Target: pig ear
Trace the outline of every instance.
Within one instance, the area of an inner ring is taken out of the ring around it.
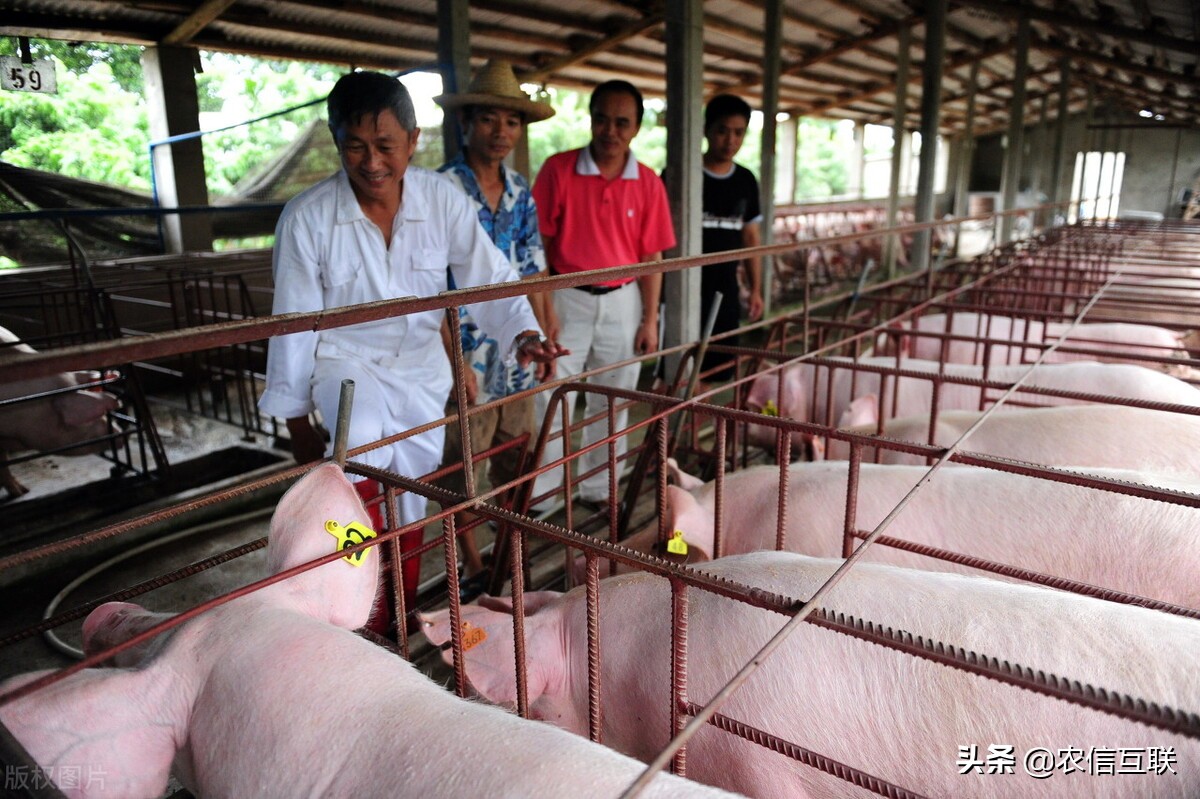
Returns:
[[[102,418],[106,413],[116,408],[116,401],[112,395],[102,392],[89,392],[77,391],[56,396],[50,401],[63,424],[72,427],[85,425]]]
[[[672,457],[668,457],[667,462],[668,474],[680,487],[687,491],[693,491],[704,485],[703,481],[681,470],[677,461]]]
[[[330,462],[313,469],[287,491],[278,504],[271,521],[267,550],[268,571],[275,574],[337,551],[342,540],[326,528],[331,520],[344,529],[354,522],[370,528],[371,522],[356,491],[340,468]],[[339,559],[295,576],[285,583],[313,616],[345,629],[356,629],[366,623],[371,611],[378,583],[380,552],[378,546],[368,549],[358,565]]]
[[[851,401],[839,420],[838,427],[843,428],[856,427],[869,424],[877,424],[879,416],[879,404],[877,395],[872,393],[855,398]]]
[[[516,707],[515,653],[511,607],[505,612],[468,604],[461,609],[461,620],[469,635],[465,638],[464,665],[467,678],[475,692],[492,704]],[[547,692],[552,683],[550,674],[563,671],[566,655],[558,629],[561,614],[548,612],[527,615],[525,627],[526,649],[527,697],[531,704]],[[426,624],[426,637],[434,644],[440,646],[450,640],[449,611],[443,610],[421,618]],[[453,652],[447,646],[442,657],[449,664],[453,662]],[[563,680],[554,680],[553,684],[562,684]]]
[[[668,531],[681,530],[685,541],[689,548],[698,548],[706,559],[710,559],[713,550],[714,524],[712,512],[704,508],[690,492],[674,486],[668,486],[666,497],[666,516],[668,524]]]
[[[76,772],[83,763],[100,778],[104,796],[160,796],[167,790],[170,768],[178,746],[186,739],[186,714],[178,702],[161,701],[176,689],[166,683],[161,670],[87,669],[0,709],[0,719],[51,779]],[[35,672],[5,682],[0,689],[4,693],[51,672]]]

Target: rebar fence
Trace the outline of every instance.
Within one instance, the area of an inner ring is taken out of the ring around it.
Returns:
[[[355,462],[355,455],[448,422],[446,418],[349,452],[348,473],[381,481],[387,522],[376,540],[398,563],[440,548],[444,560],[448,653],[457,692],[465,697],[486,644],[462,634],[475,611],[459,601],[455,514],[466,509],[497,524],[506,548],[508,667],[518,714],[538,716],[537,647],[528,643],[534,617],[556,611],[568,618],[580,724],[594,740],[628,747],[628,729],[647,730],[647,761],[702,780],[718,780],[730,753],[796,791],[850,784],[882,796],[942,795],[975,765],[969,747],[1014,743],[1018,753],[1071,744],[1074,735],[1097,732],[1098,747],[1169,748],[1181,764],[1200,754],[1200,718],[1183,659],[1155,653],[1200,616],[1190,552],[1200,500],[1193,478],[1113,470],[1114,464],[1042,463],[1025,453],[973,450],[976,421],[948,441],[937,434],[950,412],[970,412],[985,429],[1015,406],[1074,406],[1166,415],[1174,430],[1197,426],[1196,389],[1170,372],[1200,367],[1187,345],[1113,344],[1079,329],[1101,311],[1113,322],[1112,293],[1185,282],[1198,233],[1193,227],[1077,225],[1002,248],[981,259],[841,293],[753,329],[771,333],[765,347],[723,347],[736,361],[735,379],[686,394],[684,377],[699,348],[681,346],[685,366],[665,392],[611,390],[576,380],[544,386],[563,421],[564,457],[535,468],[551,434],[542,426],[520,479],[466,496],[441,489],[432,476],[399,475]],[[440,307],[457,320],[457,304],[586,282],[569,276],[288,317],[236,318],[175,335],[70,347],[25,363],[0,365],[0,375],[22,377],[117,359],[144,360]],[[573,435],[586,423],[600,424],[611,499],[597,535],[584,533],[571,486],[581,478]],[[0,560],[2,570],[291,478],[306,469],[298,467]],[[532,480],[550,469],[564,473],[562,517],[530,518]],[[100,602],[135,597],[157,578],[8,635],[2,646],[83,617]],[[1132,377],[1126,382],[1043,379],[1056,367],[1111,366]],[[415,491],[439,508],[419,523],[398,524],[397,495]],[[594,420],[575,420],[568,397],[589,393],[606,396],[609,410]],[[1161,327],[1180,333],[1200,324],[1188,301],[1157,301],[1174,316]],[[109,658],[111,649],[0,698],[4,703]],[[649,508],[649,547],[634,548],[630,508]],[[842,424],[854,400],[874,397],[874,424]],[[703,258],[617,269],[628,276],[691,267]],[[723,560],[750,549],[798,553],[811,559]],[[401,555],[398,537],[431,526],[440,534]],[[573,581],[582,587],[554,601],[528,592]],[[199,605],[199,612],[274,582],[268,578]],[[1123,663],[1142,658],[1147,680],[1122,681]],[[407,658],[422,648],[399,624],[396,648]],[[131,647],[196,615],[190,612],[120,646]],[[397,618],[408,617],[397,567],[392,573]],[[895,757],[867,746],[868,741],[908,742]],[[680,542],[714,561],[684,564]],[[614,424],[621,403],[635,411],[623,430]],[[911,416],[915,437],[889,437]],[[530,554],[536,550],[556,565],[549,575]],[[508,491],[516,496],[514,508],[490,503]],[[606,582],[600,578],[627,569],[643,574]],[[944,720],[964,707],[965,728]],[[315,568],[346,553],[336,552],[300,568]],[[945,722],[949,737],[921,737]],[[1113,365],[1090,360],[1100,344]],[[622,437],[631,444],[622,460],[613,444]],[[1050,364],[1055,354],[1085,358]],[[1001,580],[966,580],[983,572]]]

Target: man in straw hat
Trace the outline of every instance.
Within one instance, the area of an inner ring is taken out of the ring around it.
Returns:
[[[343,168],[287,202],[277,225],[273,259],[274,292],[273,313],[308,312],[410,296],[431,296],[447,289],[447,265],[460,287],[518,280],[518,275],[481,228],[468,199],[436,173],[409,165],[419,138],[412,101],[405,87],[393,77],[373,72],[354,72],[340,78],[327,99],[328,121]],[[330,329],[296,333],[270,341],[265,390],[258,404],[264,413],[286,420],[295,458],[303,464],[328,454],[326,445],[308,416],[317,408],[328,425],[335,419],[342,379],[354,379],[356,388],[347,446],[355,448],[439,419],[452,382],[449,365],[439,344],[443,312],[434,310]],[[478,308],[480,320],[503,344],[503,357],[521,363],[553,361],[559,350],[545,341],[527,299],[516,296]],[[438,428],[355,456],[358,461],[409,476],[423,476],[439,467],[444,431]],[[400,495],[400,524],[416,521],[425,517],[425,497],[410,492]],[[420,564],[412,558],[404,566],[406,609],[412,610]],[[405,535],[402,549],[420,545],[421,532]],[[364,496],[378,491],[373,480],[358,485]]]
[[[458,112],[465,141],[462,151],[438,170],[470,198],[483,228],[523,279],[540,275],[546,266],[535,205],[525,178],[502,163],[520,140],[528,123],[544,120],[556,113],[548,103],[531,100],[523,91],[510,63],[493,59],[478,71],[464,93],[438,95],[434,100],[449,113]],[[536,383],[534,370],[517,365],[507,366],[501,361],[499,342],[477,323],[466,306],[460,316],[462,347],[467,366],[465,376],[467,399],[474,404],[482,404],[529,389]],[[486,409],[471,417],[471,447],[475,454],[507,442],[534,430],[534,398],[526,398]],[[482,588],[487,576],[473,533],[461,537],[468,580],[463,585],[463,597],[468,598]],[[494,486],[517,478],[520,450],[510,449],[491,458],[491,481]],[[444,463],[451,464],[462,460],[461,437],[456,423],[447,431]],[[460,471],[445,479],[444,487],[464,494],[465,480]],[[475,465],[475,484],[482,484],[484,461]],[[553,364],[539,364],[537,379],[545,378]],[[458,411],[452,399],[448,414]],[[468,519],[458,519],[461,527]]]

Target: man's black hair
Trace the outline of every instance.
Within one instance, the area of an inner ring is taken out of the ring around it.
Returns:
[[[594,115],[599,99],[608,94],[622,93],[630,95],[634,99],[636,107],[636,122],[640,127],[644,114],[644,104],[642,94],[633,84],[623,80],[611,80],[598,85],[593,91],[589,100],[589,113]]]
[[[704,127],[706,131],[719,120],[732,115],[743,116],[748,126],[751,115],[751,107],[741,98],[731,94],[720,94],[713,97],[705,107]]]
[[[365,116],[375,116],[388,109],[394,113],[402,128],[411,134],[416,127],[415,113],[410,95],[402,83],[395,78],[381,73],[368,71],[358,71],[341,76],[327,97],[327,112],[329,128],[336,138],[340,130],[356,124]]]

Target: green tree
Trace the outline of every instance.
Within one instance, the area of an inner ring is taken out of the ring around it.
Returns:
[[[51,56],[58,64],[58,93],[54,95],[16,92],[6,93],[0,107],[0,160],[19,166],[144,190],[149,188],[148,126],[140,96],[123,90],[109,63],[101,60],[93,60],[84,71],[69,69],[55,56]]]
[[[334,66],[258,60],[245,56],[204,52],[202,56],[203,73],[197,75],[197,89],[201,102],[201,127],[213,131],[202,138],[210,196],[229,194],[242,178],[267,163],[293,142],[312,121],[324,116],[324,98],[344,70]]]
[[[32,39],[30,50],[35,59],[53,57],[58,63],[59,70],[66,70],[75,75],[85,75],[97,64],[107,65],[114,80],[123,92],[139,95],[143,92],[143,77],[141,63],[142,46],[88,42],[80,43],[51,40]],[[0,38],[0,56],[18,56],[18,40],[13,37]]]
[[[853,146],[853,131],[843,123],[831,119],[801,118],[797,158],[797,198],[802,201],[835,197],[845,194],[848,186],[848,165]]]

